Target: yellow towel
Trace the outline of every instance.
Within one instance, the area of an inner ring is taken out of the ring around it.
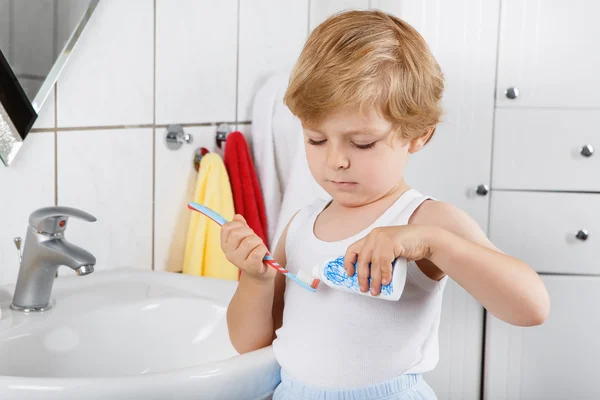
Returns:
[[[184,259],[183,273],[186,274],[234,280],[238,280],[239,270],[226,259],[220,244],[220,237],[221,227],[204,215],[190,210],[190,215]],[[234,207],[230,181],[222,159],[217,153],[208,153],[202,157],[194,194],[192,201],[202,204],[214,210],[228,220],[232,219],[234,215]]]

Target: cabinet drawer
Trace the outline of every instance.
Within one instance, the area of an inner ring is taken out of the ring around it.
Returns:
[[[600,274],[600,194],[550,193],[528,192],[509,192],[492,190],[490,216],[490,238],[499,249],[526,262],[538,272],[577,274]],[[583,240],[585,235],[579,233],[579,239],[575,236],[582,230],[588,231],[587,239]]]
[[[584,191],[600,191],[600,110],[496,109],[493,152],[492,187],[502,189],[522,189]]]

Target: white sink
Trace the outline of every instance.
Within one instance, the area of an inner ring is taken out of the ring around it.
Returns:
[[[226,308],[238,282],[167,273],[126,269],[122,270],[98,271],[84,277],[70,276],[56,279],[52,292],[53,309],[43,313],[26,314],[9,309],[15,285],[0,287],[0,399],[129,399],[268,399],[279,381],[279,369],[270,347],[239,356],[229,341],[226,323]]]

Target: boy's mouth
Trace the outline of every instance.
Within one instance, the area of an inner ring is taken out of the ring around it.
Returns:
[[[357,182],[345,181],[337,181],[332,180],[328,181],[331,182],[335,186],[339,188],[347,189],[355,187],[358,183]]]

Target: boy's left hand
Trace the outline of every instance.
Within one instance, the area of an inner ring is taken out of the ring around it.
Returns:
[[[432,227],[424,225],[402,225],[376,228],[363,238],[349,246],[344,258],[344,267],[350,277],[354,274],[354,264],[358,259],[358,280],[362,292],[367,292],[369,288],[369,276],[371,280],[371,292],[374,296],[380,293],[381,285],[386,285],[391,281],[392,273],[392,263],[396,258],[401,257],[411,260],[418,260],[431,257],[432,251],[430,240]]]

